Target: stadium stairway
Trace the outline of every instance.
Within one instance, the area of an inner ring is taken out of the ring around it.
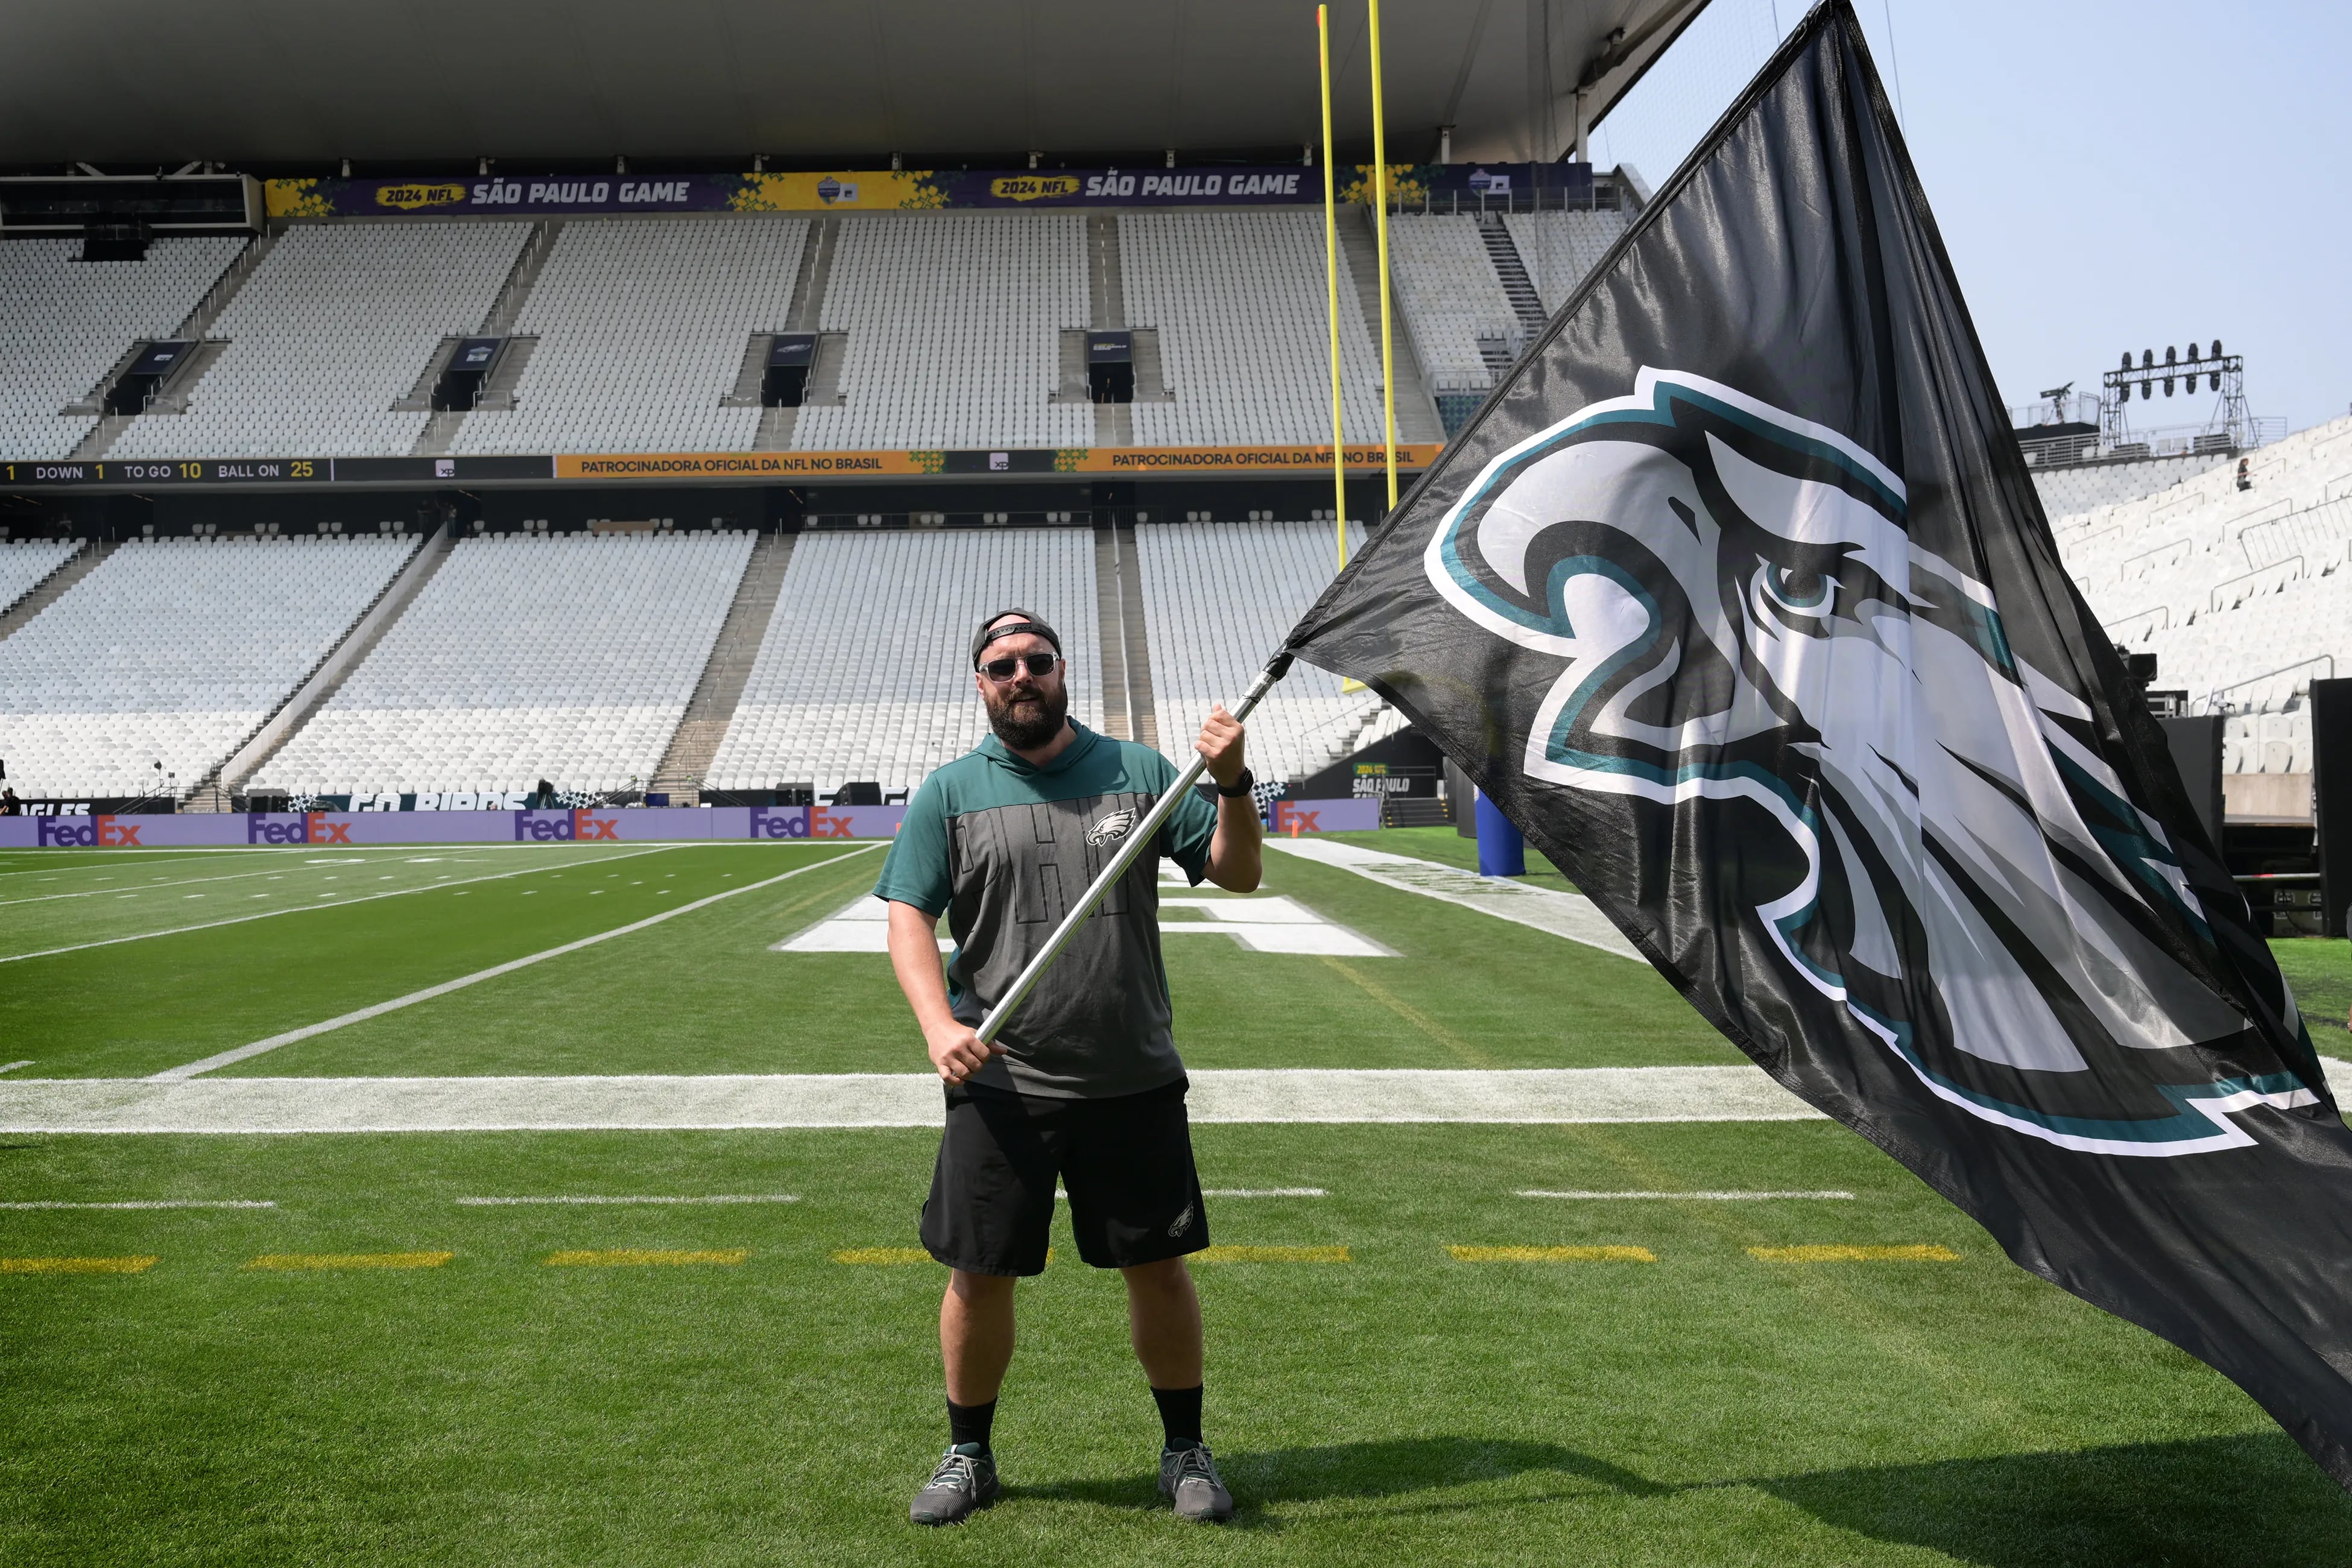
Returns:
[[[1444,425],[1423,376],[1413,340],[1391,279],[1391,336],[1393,368],[1396,438],[1402,442],[1444,442]],[[1381,340],[1381,310],[1378,242],[1371,208],[1360,205],[1350,207],[1339,225],[1339,239],[1364,321],[1376,353]]]
[[[226,812],[231,799],[340,688],[351,672],[357,668],[447,558],[455,542],[446,522],[425,539],[373,603],[297,688],[228,758],[196,784],[187,795],[188,809],[194,812]]]
[[[1133,715],[1131,738],[1156,750],[1161,749],[1144,609],[1145,598],[1133,524],[1114,524],[1118,602],[1122,641],[1121,678],[1125,709]],[[1104,700],[1107,717],[1112,705],[1110,691],[1106,688]]]
[[[649,792],[668,794],[671,805],[696,805],[715,753],[731,721],[774,609],[797,535],[780,531],[764,535],[755,548],[696,688],[664,753],[650,776]]]
[[[1496,216],[1490,223],[1483,215],[1478,231],[1504,289],[1530,341],[1542,331],[1549,320],[1539,296],[1507,226]]]
[[[1097,525],[1094,531],[1099,662],[1105,732],[1122,740],[1136,739],[1136,712],[1128,686],[1125,650],[1127,641],[1120,564],[1122,553],[1116,526]]]
[[[94,541],[83,546],[0,616],[0,640],[5,640],[67,592],[118,548],[116,541]]]
[[[782,331],[794,332],[818,332],[824,300],[840,238],[841,218],[827,216],[812,221],[793,289],[792,301]],[[840,403],[840,372],[845,350],[845,335],[838,332],[819,332],[816,353],[803,393],[803,405]],[[751,446],[753,450],[782,450],[791,448],[801,408],[781,406],[766,408]],[[756,397],[758,374],[765,373],[764,345],[751,389]]]
[[[168,399],[157,405],[152,413],[167,416],[185,412],[191,394],[226,347],[226,341],[208,338],[212,326],[276,245],[278,237],[265,231],[244,247],[173,332],[173,338],[198,345],[178,374],[172,377]],[[68,456],[73,461],[103,458],[140,416],[106,415]],[[109,384],[127,365],[134,351],[126,348],[125,358],[108,377]]]
[[[549,219],[535,224],[475,335],[505,337],[511,331],[564,227],[562,221]],[[506,410],[514,407],[514,395],[538,339],[530,337],[514,342],[501,354],[492,378],[479,389],[476,406]],[[468,413],[466,409],[434,412],[411,450],[411,456],[442,456],[451,452]],[[445,340],[420,385],[427,398],[459,340]]]

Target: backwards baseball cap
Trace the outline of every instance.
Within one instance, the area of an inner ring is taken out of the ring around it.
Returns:
[[[977,669],[982,661],[983,653],[990,644],[1001,638],[1022,634],[1034,635],[1046,640],[1058,655],[1062,650],[1057,634],[1043,620],[1025,609],[1012,608],[993,612],[984,619],[973,636],[971,651],[972,667]],[[1003,620],[1007,616],[1020,617],[1014,620]]]

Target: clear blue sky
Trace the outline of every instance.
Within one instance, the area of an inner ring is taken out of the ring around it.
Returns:
[[[2245,357],[2251,410],[2298,428],[2345,414],[2352,401],[2352,5],[2309,0],[2193,4],[2177,0],[1854,0],[1882,77],[1900,85],[1906,134],[2006,401],[2019,405],[2069,379],[2089,391],[2122,353],[2218,337]],[[1798,0],[1717,0],[1593,138],[1597,163],[1628,162],[1658,184],[1806,9]],[[2202,418],[2210,397],[2167,411],[2163,396],[2133,405],[2135,420],[2149,426]]]

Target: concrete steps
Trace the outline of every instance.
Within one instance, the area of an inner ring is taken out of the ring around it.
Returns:
[[[1444,442],[1444,425],[1422,374],[1402,305],[1391,288],[1390,303],[1392,374],[1395,383],[1393,401],[1399,442]],[[1339,237],[1359,306],[1377,357],[1381,339],[1381,296],[1378,247],[1371,208],[1359,205],[1343,209],[1339,221]]]
[[[112,541],[88,542],[0,616],[0,640],[5,639],[86,576],[119,546]]]
[[[1119,570],[1120,544],[1115,526],[1097,526],[1094,531],[1094,553],[1097,600],[1098,657],[1105,732],[1123,741],[1136,738],[1136,725],[1129,703],[1126,668],[1123,605]]]
[[[1164,750],[1159,731],[1144,616],[1144,597],[1133,524],[1115,522],[1118,624],[1120,627],[1123,684],[1135,731],[1129,737],[1156,750]]]
[[[672,805],[698,804],[707,773],[731,720],[773,612],[797,535],[782,531],[764,535],[756,545],[695,690],[649,783],[649,791],[668,793]]]
[[[189,810],[230,810],[230,800],[317,710],[327,702],[370,654],[447,558],[455,543],[446,523],[430,534],[366,610],[295,690],[221,765],[198,782],[189,797]]]

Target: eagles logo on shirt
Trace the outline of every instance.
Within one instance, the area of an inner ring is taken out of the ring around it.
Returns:
[[[1132,809],[1122,809],[1108,814],[1094,824],[1087,832],[1087,846],[1098,847],[1124,837],[1134,826],[1137,816]]]

